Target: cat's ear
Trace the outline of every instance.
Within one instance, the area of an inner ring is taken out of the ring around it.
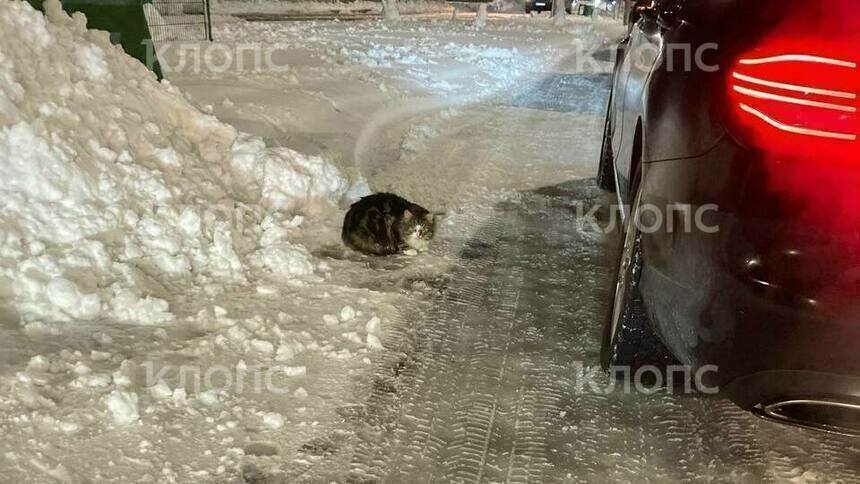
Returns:
[[[406,209],[403,214],[403,218],[405,221],[409,221],[412,220],[413,216],[412,212],[408,209]]]
[[[445,218],[446,217],[446,213],[442,212],[431,213],[427,218],[435,225],[441,223]]]

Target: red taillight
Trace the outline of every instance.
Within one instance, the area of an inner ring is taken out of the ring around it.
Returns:
[[[792,229],[785,232],[808,234],[817,240],[826,240],[835,257],[827,263],[839,265],[849,272],[857,269],[860,261],[860,119],[860,1],[856,0],[758,0],[749,4],[760,5],[763,18],[775,19],[730,46],[731,59],[723,72],[725,97],[718,107],[731,137],[749,150],[734,158],[751,171],[749,188],[762,196],[762,209]],[[786,235],[784,241],[777,235],[772,243],[791,247],[797,242],[795,235]],[[813,298],[824,301],[832,288],[827,288]]]
[[[833,156],[844,158],[856,158],[860,136],[860,118],[858,114],[858,92],[860,88],[860,73],[856,62],[842,57],[771,50],[748,53],[737,60],[728,79],[729,93],[734,124],[742,138],[755,148],[794,157]]]

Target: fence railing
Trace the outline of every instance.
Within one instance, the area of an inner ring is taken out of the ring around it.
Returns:
[[[148,24],[154,41],[196,40],[207,41],[213,41],[209,0],[154,0],[149,4],[144,5]]]

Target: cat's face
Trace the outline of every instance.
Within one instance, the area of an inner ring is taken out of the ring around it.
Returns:
[[[421,252],[428,250],[429,242],[433,237],[435,233],[435,222],[432,213],[422,217],[413,216],[408,210],[404,217],[403,223],[401,227],[401,233],[404,241],[409,247]]]

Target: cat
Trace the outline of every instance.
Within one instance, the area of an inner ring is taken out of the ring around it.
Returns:
[[[436,221],[441,214],[431,214],[428,210],[401,197],[390,193],[376,193],[363,198],[351,205],[344,219],[342,234],[342,240],[346,246],[363,253],[382,256],[396,254],[412,249],[418,252],[426,251],[435,233]]]

